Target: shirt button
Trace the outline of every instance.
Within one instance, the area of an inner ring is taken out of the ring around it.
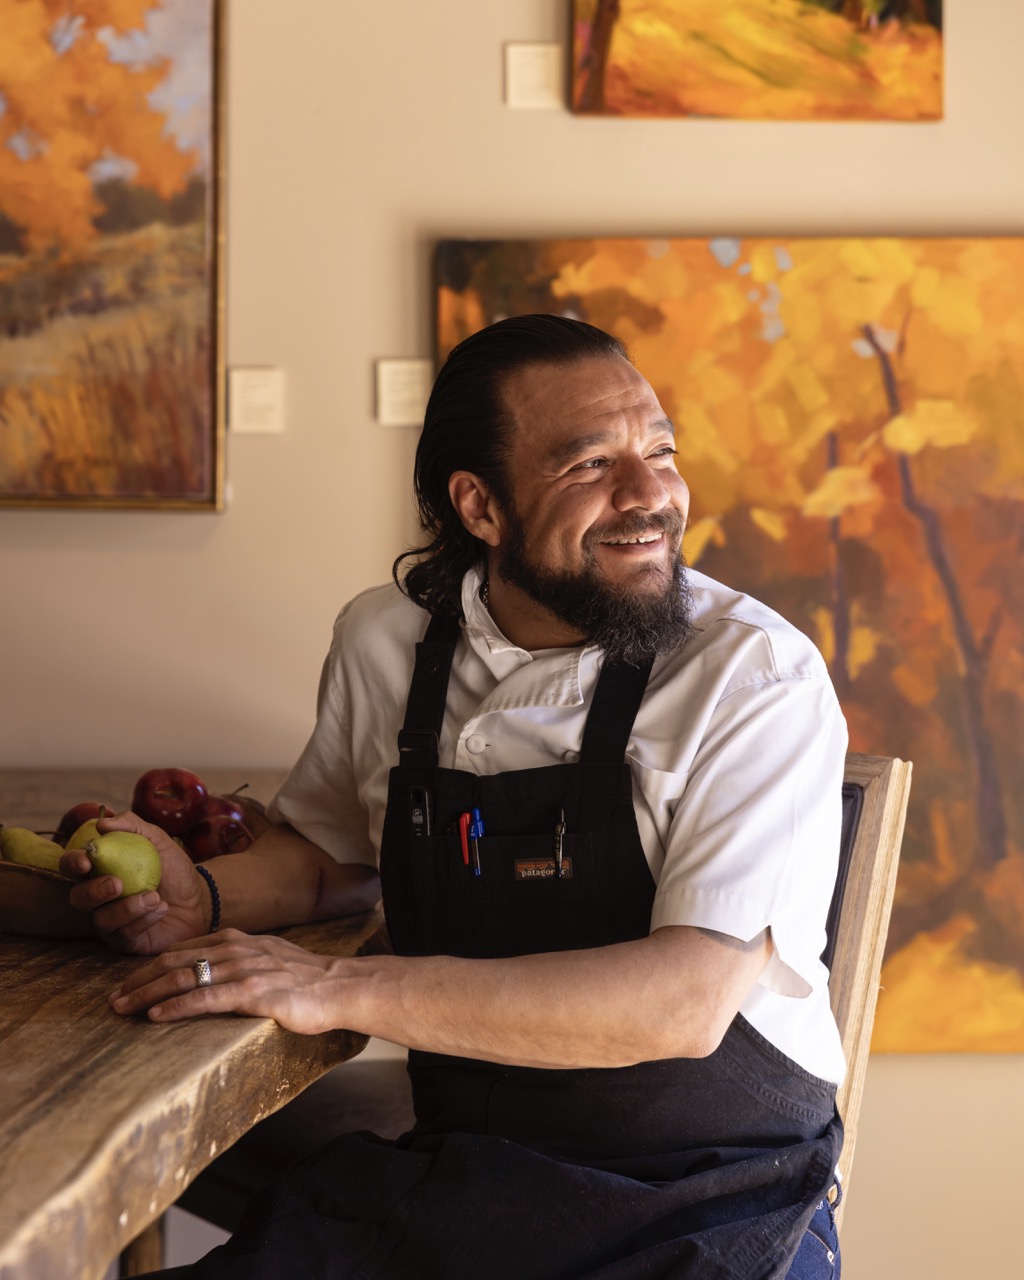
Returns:
[[[571,749],[564,751],[562,757],[563,761],[567,763],[576,763],[579,759],[579,752]]]
[[[487,743],[484,737],[479,734],[473,734],[466,740],[466,748],[473,754],[480,754],[486,749]]]

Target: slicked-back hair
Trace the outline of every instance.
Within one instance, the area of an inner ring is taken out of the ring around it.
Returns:
[[[482,479],[503,506],[509,506],[506,466],[514,423],[504,401],[504,385],[511,374],[531,365],[569,365],[595,356],[630,358],[622,342],[586,322],[550,314],[534,314],[503,319],[468,337],[452,349],[441,368],[430,395],[415,458],[414,487],[425,543],[402,553],[391,567],[394,579],[408,597],[431,613],[461,615],[461,583],[466,572],[484,558],[484,545],[466,529],[449,496],[448,483],[453,472],[464,469]],[[406,560],[412,561],[402,576],[401,569]]]

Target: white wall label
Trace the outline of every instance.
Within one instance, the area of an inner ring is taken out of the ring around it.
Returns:
[[[228,386],[228,410],[229,430],[234,433],[252,433],[257,434],[280,433],[284,431],[284,369],[269,367],[230,368]]]
[[[505,45],[505,102],[508,107],[520,109],[556,109],[565,107],[565,81],[564,50],[561,44],[531,44],[511,43]]]
[[[389,359],[376,360],[376,420],[380,425],[389,426],[422,425],[426,406],[434,380],[434,365],[430,359]]]

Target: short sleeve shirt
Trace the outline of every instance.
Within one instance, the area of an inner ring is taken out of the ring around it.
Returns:
[[[656,659],[627,749],[639,834],[657,887],[650,929],[680,924],[714,930],[745,941],[770,928],[772,958],[739,1011],[764,1037],[811,1074],[839,1083],[844,1073],[843,1053],[828,999],[827,972],[820,961],[838,856],[847,729],[823,660],[808,638],[765,605],[690,570],[696,633],[683,647]],[[428,621],[426,613],[390,585],[363,592],[340,612],[324,665],[312,735],[270,809],[273,818],[290,824],[338,861],[377,864],[388,788],[419,640]],[[480,600],[480,574],[471,570],[463,585],[464,624],[450,679],[440,751],[441,765],[484,775],[575,760],[603,656],[593,645],[526,652],[503,637]]]

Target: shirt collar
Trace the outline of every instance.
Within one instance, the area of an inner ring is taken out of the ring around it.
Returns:
[[[462,586],[462,606],[467,636],[470,641],[483,643],[491,654],[515,652],[523,655],[524,660],[532,659],[532,654],[514,644],[501,632],[483,601],[480,594],[484,579],[482,567],[474,566],[465,575]]]
[[[465,638],[489,668],[501,672],[502,677],[518,666],[536,664],[544,669],[544,693],[535,692],[528,701],[555,705],[577,705],[583,701],[581,680],[587,678],[584,672],[596,672],[599,649],[594,645],[528,651],[510,641],[499,628],[482,601],[480,593],[484,578],[482,567],[474,566],[464,577],[462,587],[462,605],[465,622]]]

